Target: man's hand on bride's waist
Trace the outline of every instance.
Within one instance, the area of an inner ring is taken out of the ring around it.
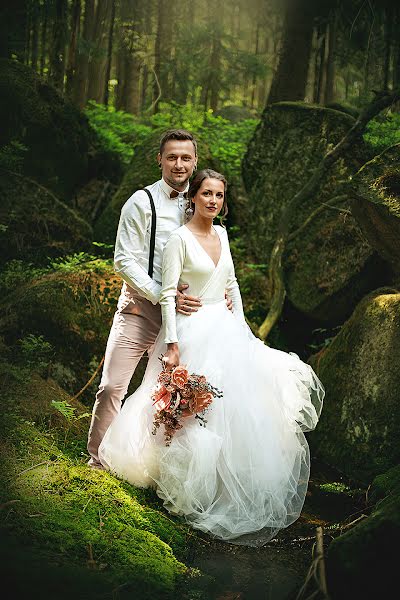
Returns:
[[[226,290],[225,292],[225,296],[227,307],[230,311],[233,311],[233,303]]]
[[[178,287],[177,292],[175,300],[176,306],[176,312],[189,316],[194,312],[197,312],[201,306],[201,302],[199,298],[185,293],[185,290],[189,287],[187,284],[183,284]]]

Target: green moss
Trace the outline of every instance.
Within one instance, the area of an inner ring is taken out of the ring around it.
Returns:
[[[26,172],[48,186],[64,199],[68,199],[73,192],[87,177],[89,148],[93,135],[88,126],[86,118],[69,102],[63,99],[57,91],[38,77],[34,71],[17,61],[1,59],[0,64],[0,112],[2,124],[0,140],[0,144],[7,144],[16,139],[27,147],[24,165]]]
[[[400,420],[398,399],[400,394],[400,387],[397,366],[400,360],[400,295],[396,290],[384,288],[371,293],[359,304],[351,317],[344,325],[328,347],[319,353],[312,362],[326,388],[326,399],[320,422],[310,441],[316,454],[324,461],[335,466],[351,477],[367,483],[372,477],[396,464],[400,458]]]
[[[102,357],[121,284],[110,267],[103,264],[99,266],[90,261],[85,264],[81,264],[78,269],[50,269],[40,272],[31,279],[27,278],[24,282],[17,283],[0,302],[4,317],[1,324],[2,334],[10,346],[16,346],[19,339],[31,334],[42,337],[52,345],[57,362],[73,370],[75,379],[72,383],[76,386],[87,381],[87,373],[96,368],[90,365],[95,356],[95,367]],[[53,373],[56,377],[57,368]]]
[[[0,168],[0,192],[2,199],[0,210],[0,252],[2,264],[12,259],[20,259],[43,264],[50,257],[68,254],[78,248],[89,248],[92,237],[92,227],[73,210],[42,187],[36,185],[22,176],[4,171]]]
[[[383,152],[365,164],[353,178],[352,183],[352,210],[366,238],[373,248],[375,248],[382,258],[390,264],[395,271],[399,273],[400,254],[400,143],[388,148]]]
[[[328,586],[333,598],[359,598],[374,599],[378,597],[391,598],[394,587],[397,583],[397,553],[398,539],[400,532],[400,487],[399,483],[400,467],[397,466],[376,478],[372,484],[369,497],[371,502],[375,502],[370,516],[332,542],[328,550]]]
[[[123,584],[135,589],[139,598],[169,597],[187,574],[194,575],[175,556],[184,557],[189,530],[179,518],[171,520],[158,503],[155,507],[149,505],[150,491],[137,489],[103,471],[93,470],[71,458],[57,445],[57,438],[49,432],[41,431],[31,422],[14,414],[2,414],[1,423],[2,443],[0,449],[1,502],[8,507],[7,531],[15,541],[24,540],[25,548],[30,548],[34,557],[39,549],[54,561],[55,557],[62,568],[77,567],[78,575],[82,565],[98,572],[98,578],[104,579],[104,586],[112,581],[113,586]]]
[[[290,231],[296,231],[318,207],[339,195],[344,197],[312,219],[302,231],[287,244],[283,265],[288,297],[293,306],[310,317],[323,322],[337,323],[349,316],[349,312],[368,290],[381,283],[377,279],[376,261],[372,260],[372,250],[362,237],[359,227],[349,212],[350,191],[348,185],[349,176],[356,172],[369,157],[364,144],[360,141],[340,158],[325,175],[319,188],[294,211],[290,224]],[[271,251],[276,237],[280,216],[292,198],[307,182],[327,151],[339,142],[355,122],[353,116],[334,110],[301,103],[281,102],[267,107],[250,143],[242,164],[243,178],[248,196],[247,237],[249,251],[259,262],[269,264]]]

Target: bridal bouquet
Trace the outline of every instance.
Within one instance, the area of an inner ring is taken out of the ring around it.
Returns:
[[[193,415],[200,420],[200,425],[205,425],[206,421],[204,417],[205,411],[212,402],[214,397],[222,397],[222,392],[210,384],[204,376],[193,373],[189,374],[185,366],[179,365],[171,371],[167,371],[164,366],[157,379],[157,383],[152,392],[151,398],[156,408],[154,417],[152,433],[155,434],[162,423],[165,429],[165,438],[166,446],[170,445],[174,433],[182,427],[181,418]]]

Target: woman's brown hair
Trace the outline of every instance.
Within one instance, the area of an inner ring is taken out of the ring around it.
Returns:
[[[194,212],[195,207],[192,201],[193,198],[197,193],[201,186],[202,182],[206,179],[215,179],[223,182],[224,186],[224,198],[222,207],[220,212],[218,216],[222,222],[228,214],[228,210],[226,193],[227,189],[227,180],[222,174],[211,169],[203,169],[197,173],[191,182],[188,191],[188,205],[186,209],[186,213],[190,219],[190,214]]]

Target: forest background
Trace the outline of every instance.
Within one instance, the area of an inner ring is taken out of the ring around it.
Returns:
[[[394,543],[400,526],[399,498],[400,422],[396,365],[400,357],[399,231],[400,55],[400,6],[396,0],[207,0],[170,3],[163,0],[3,0],[0,9],[0,251],[0,359],[2,403],[2,506],[6,542],[2,547],[4,570],[23,593],[34,584],[37,570],[46,562],[46,578],[37,581],[42,597],[60,592],[59,575],[67,588],[87,586],[94,597],[127,581],[126,593],[139,585],[144,598],[178,593],[187,598],[217,597],[216,584],[187,567],[192,535],[182,523],[171,523],[153,496],[87,469],[85,444],[89,415],[101,371],[104,349],[121,282],[112,269],[112,254],[120,208],[132,192],[160,177],[155,158],[161,133],[171,127],[185,127],[199,138],[200,167],[210,166],[224,173],[229,181],[229,213],[227,225],[248,322],[254,333],[279,349],[296,352],[319,372],[328,393],[321,425],[310,440],[313,455],[338,471],[311,486],[312,498],[340,504],[340,493],[352,507],[339,524],[313,507],[300,525],[308,534],[316,524],[332,528],[324,543],[328,552],[328,586],[332,598],[374,597],[385,588],[381,578],[388,568],[386,541],[371,542],[370,531],[390,523],[390,538]],[[137,387],[146,364],[144,360],[129,389]],[[24,561],[30,565],[26,579],[19,576]],[[320,597],[327,597],[319,578]],[[123,507],[115,517],[110,507]]]

